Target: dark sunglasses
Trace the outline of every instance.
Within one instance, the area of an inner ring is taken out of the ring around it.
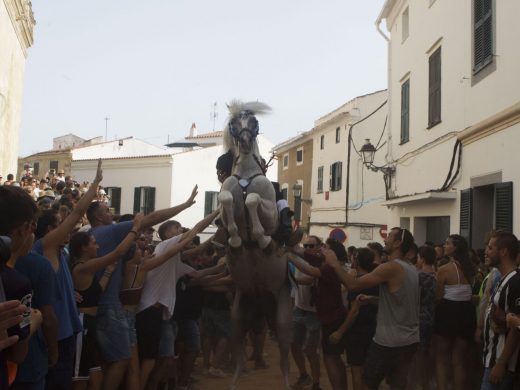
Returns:
[[[306,249],[312,249],[316,247],[316,245],[314,244],[305,244],[302,246]]]

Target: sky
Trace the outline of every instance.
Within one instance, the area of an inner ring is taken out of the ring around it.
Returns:
[[[374,23],[385,0],[265,0],[261,1],[237,0],[96,0],[82,1],[60,0],[32,0],[35,19],[34,44],[27,59],[23,100],[20,151],[21,156],[52,149],[52,138],[71,133],[86,139],[105,135],[105,118],[108,117],[108,139],[133,136],[159,146],[187,136],[192,123],[196,123],[199,134],[222,129],[227,115],[226,102],[236,98],[244,101],[259,100],[272,106],[272,113],[259,119],[261,132],[275,144],[313,128],[314,121],[357,96],[387,88],[387,43],[376,30]],[[216,101],[217,119],[211,119]]]

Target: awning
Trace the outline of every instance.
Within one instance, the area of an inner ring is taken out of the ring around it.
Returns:
[[[388,200],[381,203],[381,205],[388,206],[394,206],[414,203],[415,204],[431,202],[438,201],[451,201],[456,200],[457,196],[457,192],[426,192],[417,194],[405,196]]]

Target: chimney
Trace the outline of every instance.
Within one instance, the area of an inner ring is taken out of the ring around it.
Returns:
[[[190,130],[189,136],[192,137],[196,137],[197,135],[197,131],[196,124],[194,123],[192,123]]]

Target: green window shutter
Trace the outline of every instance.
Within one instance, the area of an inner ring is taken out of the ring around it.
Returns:
[[[323,192],[323,172],[324,168],[325,167],[321,166],[319,167],[318,168],[318,175],[317,192],[319,193]]]
[[[206,191],[205,194],[205,198],[204,217],[205,217],[210,214],[211,214],[212,210],[213,196],[213,192],[210,191]]]
[[[337,180],[336,190],[341,190],[342,182],[342,162],[338,162],[337,165],[336,181]]]
[[[135,187],[134,190],[134,201],[133,214],[138,213],[142,210],[140,210],[141,198],[141,187]]]
[[[493,0],[473,0],[474,8],[474,71],[477,72],[492,61],[493,55],[493,28],[492,24],[493,16]]]
[[[111,194],[111,198],[110,203],[116,214],[120,214],[121,198],[121,188],[117,187],[114,187],[110,189]]]
[[[332,191],[334,190],[334,186],[333,175],[335,163],[330,165],[329,185],[329,190]]]
[[[155,188],[153,187],[147,187],[146,189],[145,187],[144,212],[146,214],[148,214],[154,211],[155,211]]]
[[[405,143],[409,141],[409,117],[410,95],[410,81],[409,79],[403,83],[401,87],[401,144]]]
[[[429,57],[429,105],[428,128],[433,126],[441,121],[441,48],[439,48]]]
[[[472,216],[473,190],[470,188],[461,191],[460,210],[460,235],[464,237],[468,242],[471,246],[472,220]]]
[[[506,182],[504,183],[498,183],[494,185],[495,215],[495,221],[494,225],[496,230],[502,230],[510,232],[513,232],[513,182]]]

